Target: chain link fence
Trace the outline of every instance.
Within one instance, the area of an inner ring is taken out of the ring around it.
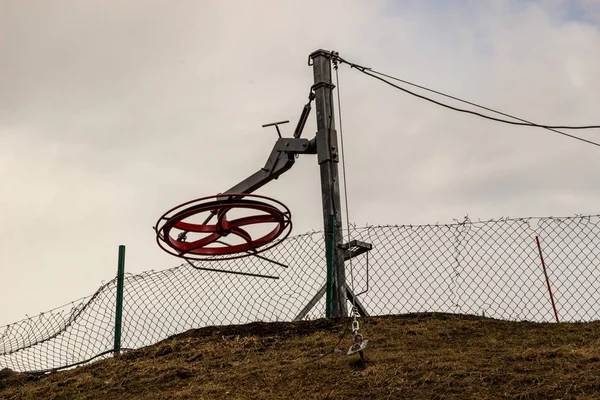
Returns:
[[[561,322],[600,320],[600,215],[561,218],[502,219],[476,222],[467,220],[446,225],[420,225],[351,227],[350,238],[373,244],[373,250],[346,262],[347,283],[354,293],[366,292],[358,298],[369,315],[398,314],[416,312],[438,312],[481,315],[497,319],[547,322],[555,320],[535,237],[539,236],[559,316]],[[314,232],[289,238],[280,245],[260,255],[284,264],[287,268],[256,257],[217,262],[219,269],[278,276],[278,280],[197,270],[186,264],[162,271],[151,271],[136,275],[126,275],[124,285],[122,349],[133,349],[149,345],[192,328],[257,321],[287,321],[325,317],[325,299],[322,295],[326,274],[323,232]],[[0,328],[0,367],[25,372],[39,372],[69,367],[101,357],[108,357],[113,351],[117,278],[104,285],[94,294],[65,306]],[[197,265],[213,269],[216,264],[205,262]]]

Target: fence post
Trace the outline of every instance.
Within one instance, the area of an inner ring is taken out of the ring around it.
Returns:
[[[553,295],[550,284],[549,278],[547,273],[546,266],[543,256],[539,238],[540,237],[536,236],[536,241],[539,252],[539,254],[543,268],[544,275],[546,280],[548,290],[555,317],[557,323],[559,323],[559,319]]]
[[[122,316],[123,302],[124,273],[125,265],[125,245],[119,245],[118,262],[117,289],[117,291],[115,321],[114,346],[114,355],[119,354],[121,349]]]

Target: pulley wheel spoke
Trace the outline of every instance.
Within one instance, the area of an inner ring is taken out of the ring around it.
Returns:
[[[260,253],[280,243],[289,236],[292,228],[291,213],[283,203],[267,197],[245,193],[235,194],[228,193],[190,201],[173,208],[160,217],[155,227],[157,242],[161,248],[170,254],[180,257],[196,260],[207,260],[214,261],[246,257]],[[190,219],[203,213],[217,216],[217,223],[209,224],[207,219],[204,224],[190,222]],[[244,211],[258,213],[253,215],[227,220],[228,211]],[[236,244],[228,244],[220,239],[230,234],[238,237],[244,242]],[[263,233],[255,238],[246,228],[254,225],[263,226]],[[195,237],[188,238],[188,233]],[[198,234],[206,234],[199,238]],[[222,246],[215,246],[218,242]]]

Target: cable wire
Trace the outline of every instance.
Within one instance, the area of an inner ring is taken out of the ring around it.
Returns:
[[[328,356],[328,355],[333,354],[349,331],[348,328],[349,328],[351,319],[349,318],[348,317],[347,322],[345,327],[342,331],[339,337],[338,341],[333,347],[323,354],[312,359],[303,362],[303,364],[306,364],[316,362],[323,359]]]
[[[559,131],[558,129],[596,129],[600,127],[596,125],[584,126],[543,125],[534,123],[530,121],[483,106],[444,93],[385,74],[360,65],[349,62],[338,56],[339,61],[347,64],[365,74],[383,82],[397,89],[414,96],[452,110],[477,116],[497,122],[520,126],[536,127],[546,129],[567,137],[600,147],[600,143],[594,142],[574,135]],[[383,76],[445,97],[489,111],[517,120],[522,122],[517,122],[493,117],[473,111],[459,108],[438,101],[411,91],[386,80],[377,75]]]
[[[351,237],[348,200],[347,181],[346,173],[345,152],[343,134],[342,116],[340,94],[340,83],[337,63],[335,63],[334,67],[336,79],[336,88],[338,108],[338,114],[340,137],[340,147],[342,171],[342,176],[344,195],[345,209],[347,229],[347,243],[351,243]],[[352,297],[352,313],[356,308],[356,298],[354,284],[354,278],[352,261],[352,257],[349,258],[350,273]]]

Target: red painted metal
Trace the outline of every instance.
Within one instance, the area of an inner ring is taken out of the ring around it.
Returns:
[[[168,253],[183,258],[195,260],[222,260],[240,258],[260,253],[275,246],[289,236],[292,226],[290,210],[281,202],[264,196],[244,193],[238,194],[232,194],[228,193],[196,199],[182,204],[166,212],[158,221],[155,227],[158,245]],[[262,233],[257,237],[253,237],[247,230],[250,225],[265,225],[272,224],[268,231]],[[228,212],[242,210],[259,213],[233,219],[228,219]],[[230,235],[238,238],[241,243],[233,244],[226,244],[222,238]],[[204,223],[191,222],[190,219],[204,213],[208,216]],[[188,234],[194,235],[194,239],[188,242],[182,236],[187,238]],[[216,223],[210,224],[209,221],[216,216]],[[178,236],[173,236],[172,232],[179,232]]]
[[[557,323],[559,323],[559,318],[556,307],[553,294],[551,288],[549,278],[547,272],[546,265],[543,256],[540,241],[538,236],[536,236],[536,241],[539,252],[540,257],[547,285],[547,287],[551,301],[555,317]]]

